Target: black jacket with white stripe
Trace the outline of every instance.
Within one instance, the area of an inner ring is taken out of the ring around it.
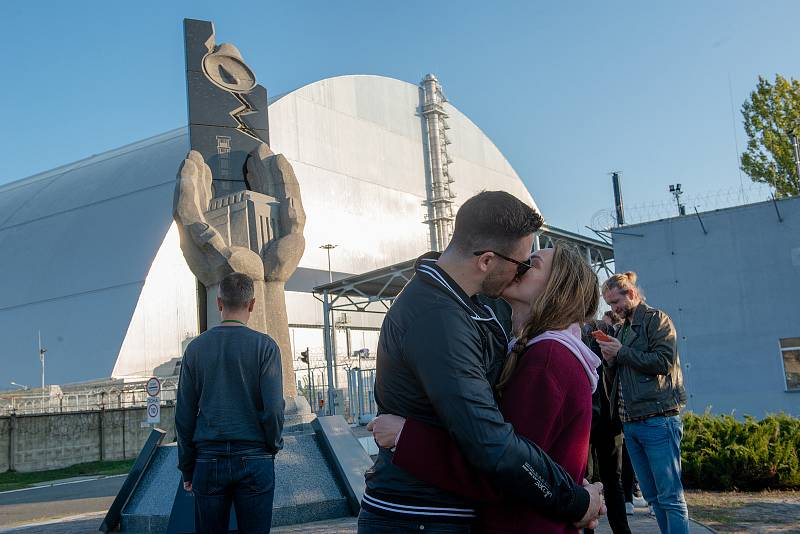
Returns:
[[[380,413],[391,413],[447,429],[469,462],[488,477],[496,487],[510,498],[522,501],[550,516],[572,522],[581,519],[589,505],[589,494],[536,445],[517,435],[498,410],[493,388],[504,362],[508,340],[492,309],[469,297],[436,263],[436,255],[430,253],[418,259],[415,275],[394,302],[383,322],[378,346],[375,397]],[[474,504],[418,480],[393,464],[391,450],[381,448],[376,462],[366,474],[367,489],[362,504],[367,511],[401,519],[471,522],[475,515]]]

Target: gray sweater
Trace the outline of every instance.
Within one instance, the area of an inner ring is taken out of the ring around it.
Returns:
[[[284,406],[280,349],[271,337],[243,326],[218,326],[203,333],[188,345],[183,358],[177,396],[175,419],[180,468],[186,482],[192,479],[197,448],[205,442],[241,442],[264,446],[269,453],[277,453],[284,446],[281,435],[284,421]]]

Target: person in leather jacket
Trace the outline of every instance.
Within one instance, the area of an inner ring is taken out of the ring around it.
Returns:
[[[609,393],[611,409],[618,412],[623,423],[624,439],[644,497],[652,506],[662,533],[688,533],[688,513],[681,481],[680,444],[683,432],[680,411],[686,403],[686,395],[677,347],[676,331],[669,314],[648,305],[636,283],[637,275],[632,271],[611,276],[602,287],[603,297],[614,312],[626,318],[616,337],[607,342],[598,341],[605,361],[605,378]]]
[[[385,315],[378,344],[375,395],[380,414],[394,414],[448,430],[469,463],[486,476],[499,490],[556,518],[582,526],[595,523],[602,508],[601,486],[576,482],[535,444],[517,435],[498,410],[495,387],[507,353],[509,338],[491,308],[478,301],[476,294],[497,298],[515,277],[528,271],[534,233],[543,223],[540,215],[510,194],[499,191],[484,191],[466,201],[457,213],[452,240],[443,254],[427,254],[418,260],[415,274]],[[467,500],[419,480],[392,463],[392,448],[381,447],[374,465],[366,474],[366,488],[359,517],[359,534],[390,532],[470,532],[476,520],[476,506]]]

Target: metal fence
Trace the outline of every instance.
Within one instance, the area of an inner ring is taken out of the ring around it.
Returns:
[[[351,422],[363,425],[367,424],[377,414],[377,408],[374,397],[375,373],[375,369],[360,370],[362,369],[351,369],[348,375],[348,392],[349,400],[348,405]]]
[[[134,407],[143,407],[147,405],[148,394],[145,390],[145,382],[136,382],[117,387],[111,386],[107,388],[94,388],[78,391],[56,392],[47,392],[43,394],[16,394],[0,397],[0,415],[6,416],[13,414],[22,415],[48,413],[60,413]],[[162,382],[160,397],[162,405],[175,404],[177,390],[177,379],[167,379]]]
[[[374,396],[375,369],[346,369],[347,382],[346,387],[336,388],[334,392],[334,410],[337,415],[341,415],[352,424],[366,424],[377,412]],[[328,415],[330,411],[328,404],[328,389],[327,374],[323,368],[310,372],[300,380],[298,391],[308,400],[313,412],[318,415]]]
[[[145,382],[136,382],[120,386],[96,387],[77,391],[16,394],[0,396],[0,416],[51,413],[61,413],[147,406],[148,395],[145,389]],[[374,396],[375,369],[342,368],[348,382],[334,391],[335,413],[344,416],[351,424],[366,424],[377,412]],[[298,372],[299,382],[299,392],[308,400],[313,412],[318,415],[329,415],[327,372],[325,368],[309,369],[306,373]],[[175,404],[178,384],[177,378],[169,378],[162,381],[160,397],[162,406]]]

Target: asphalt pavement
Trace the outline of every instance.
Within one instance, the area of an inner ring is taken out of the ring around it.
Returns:
[[[57,482],[49,486],[42,486],[0,493],[0,531],[25,524],[44,522],[87,514],[95,514],[106,511],[110,506],[123,483],[126,475],[68,482]]]

